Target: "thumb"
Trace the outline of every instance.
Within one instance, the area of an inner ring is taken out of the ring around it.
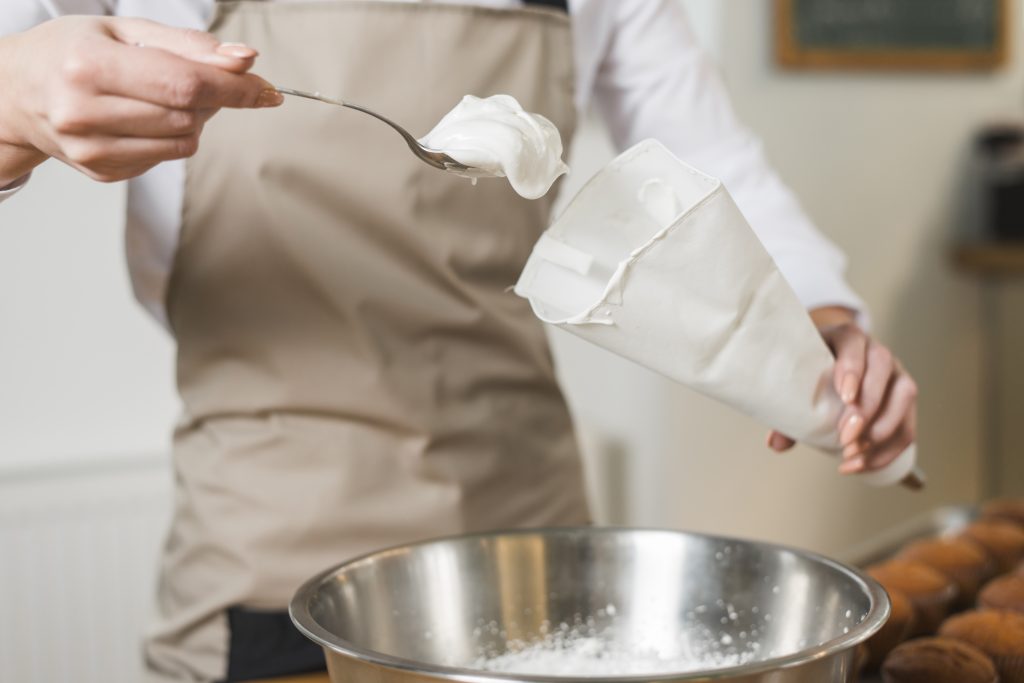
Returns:
[[[772,450],[776,452],[781,453],[788,450],[794,446],[796,442],[789,437],[784,435],[777,431],[773,430],[769,432],[767,439],[767,446]]]
[[[242,73],[250,69],[257,54],[256,50],[245,45],[236,43],[221,43],[218,38],[207,32],[191,29],[174,28],[149,20],[133,18],[117,18],[109,20],[108,26],[114,38],[126,44],[161,49],[190,60],[216,66],[234,73]]]
[[[834,386],[842,401],[848,405],[853,403],[857,398],[866,369],[868,344],[868,336],[856,326],[845,325],[829,332],[826,340],[832,348],[835,358],[833,377]]]

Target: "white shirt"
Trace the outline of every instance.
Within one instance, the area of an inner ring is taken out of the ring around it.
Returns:
[[[835,304],[862,311],[862,303],[844,280],[845,259],[842,253],[815,229],[791,193],[766,162],[758,140],[737,121],[720,78],[696,42],[679,0],[569,0],[574,39],[577,107],[581,111],[592,104],[605,119],[617,147],[622,150],[645,138],[657,138],[685,161],[707,173],[720,177],[806,308]],[[173,161],[158,166],[128,183],[126,248],[134,291],[141,304],[165,324],[164,296],[180,232],[180,219],[184,188],[184,161]],[[179,27],[205,28],[214,8],[214,0],[4,0],[0,16],[0,35],[23,30],[61,14],[108,14],[143,17]],[[521,0],[445,0],[498,7],[519,7]],[[17,190],[0,188],[0,202]]]

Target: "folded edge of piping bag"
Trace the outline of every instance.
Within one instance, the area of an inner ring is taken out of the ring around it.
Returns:
[[[625,151],[589,180],[537,243],[515,287],[516,294],[528,299],[537,317],[720,401],[802,442],[833,453],[840,449],[836,427],[843,406],[832,384],[833,356],[798,299],[720,181],[684,164],[656,140],[646,140]],[[860,476],[888,484],[887,470]],[[909,460],[905,453],[896,464],[901,471]]]

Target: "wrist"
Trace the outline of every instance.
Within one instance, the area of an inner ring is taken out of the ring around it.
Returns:
[[[809,314],[818,330],[849,324],[856,324],[857,320],[857,312],[851,309],[841,306],[825,306],[809,310]]]
[[[7,85],[0,94],[0,188],[6,187],[25,176],[46,159],[47,155],[40,151],[30,144],[19,134],[17,123],[19,116],[17,101],[19,97],[16,76],[18,71],[15,51],[19,36],[15,35],[0,39],[0,82]]]
[[[16,146],[0,142],[0,189],[5,189],[28,174],[37,166],[47,159],[46,155],[33,148]]]

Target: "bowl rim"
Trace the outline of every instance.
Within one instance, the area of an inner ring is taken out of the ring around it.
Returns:
[[[324,570],[305,582],[295,593],[288,610],[292,622],[301,633],[324,648],[361,662],[421,675],[466,683],[578,683],[618,681],[629,683],[724,679],[740,675],[747,676],[804,665],[855,647],[864,642],[884,625],[890,615],[891,603],[883,587],[860,569],[817,553],[782,544],[666,528],[622,526],[554,526],[487,531],[442,536],[392,546],[365,553]],[[482,671],[460,667],[437,665],[386,654],[356,644],[327,631],[312,616],[308,606],[321,584],[341,571],[385,555],[429,545],[459,540],[469,541],[497,537],[538,535],[558,533],[613,534],[630,532],[657,533],[698,538],[725,543],[740,543],[768,550],[788,552],[820,563],[852,579],[870,599],[867,617],[847,632],[825,643],[755,663],[701,671],[639,675],[575,676],[545,675]]]

